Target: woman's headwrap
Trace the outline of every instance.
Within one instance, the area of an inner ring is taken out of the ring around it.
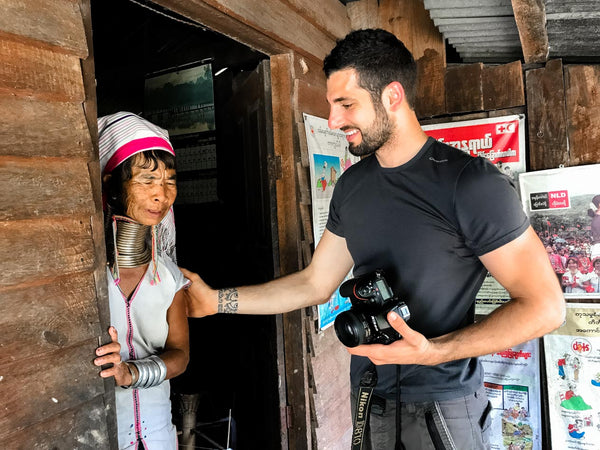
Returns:
[[[175,155],[167,131],[130,112],[120,112],[98,118],[99,148],[99,156],[102,176],[109,173],[126,160],[136,154],[148,150],[163,150]],[[156,249],[159,254],[168,256],[176,262],[175,240],[176,236],[173,209],[171,208],[167,214],[156,228]]]

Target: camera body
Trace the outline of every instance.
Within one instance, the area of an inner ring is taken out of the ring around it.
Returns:
[[[364,344],[378,343],[387,345],[401,338],[398,332],[393,329],[387,320],[387,313],[394,311],[406,321],[410,319],[410,313],[406,304],[402,302],[394,295],[385,278],[382,270],[377,270],[362,276],[348,280],[340,286],[340,296],[351,298],[351,309],[341,313],[335,318],[334,327],[338,338],[346,347],[354,347]]]

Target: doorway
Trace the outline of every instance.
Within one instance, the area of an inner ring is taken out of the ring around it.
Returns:
[[[212,108],[203,106],[202,117],[210,115],[209,125],[180,134],[172,134],[172,142],[178,157],[178,199],[175,205],[178,265],[199,273],[208,284],[216,288],[264,282],[274,277],[278,260],[274,182],[270,169],[272,161],[272,143],[269,86],[269,57],[157,6],[121,0],[92,0],[93,47],[97,85],[98,117],[123,110],[137,113],[168,129],[169,122],[161,123],[161,112],[155,109],[152,118],[148,116],[152,103],[148,96],[149,81],[191,70],[208,70],[213,93]],[[199,424],[217,423],[231,413],[236,449],[281,449],[281,400],[279,359],[277,318],[273,316],[220,315],[201,319],[190,319],[191,360],[186,373],[172,380],[173,394],[198,394],[199,404],[196,418]],[[197,447],[218,448],[215,443],[225,447],[226,442],[222,427],[204,427],[201,431],[214,443],[196,441]],[[176,400],[173,404],[174,420],[179,420]]]

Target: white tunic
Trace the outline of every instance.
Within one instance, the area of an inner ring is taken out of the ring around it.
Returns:
[[[122,360],[140,359],[162,352],[168,335],[167,311],[171,304],[177,291],[186,285],[187,281],[176,265],[169,259],[158,256],[157,261],[160,282],[153,285],[151,269],[152,263],[129,300],[123,294],[113,279],[111,272],[107,268],[111,322],[118,332]],[[136,449],[140,440],[140,448],[166,450],[170,449],[177,450],[176,431],[171,418],[170,387],[169,381],[165,381],[159,385],[148,389],[128,389],[120,387],[115,387],[119,449]]]

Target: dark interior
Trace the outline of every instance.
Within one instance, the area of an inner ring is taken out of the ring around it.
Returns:
[[[268,175],[271,152],[269,98],[263,94],[265,67],[268,75],[268,57],[220,34],[189,23],[187,19],[148,3],[155,12],[137,3],[120,0],[92,0],[93,47],[97,85],[98,116],[126,110],[144,116],[144,83],[148,75],[211,63],[214,91],[215,128],[186,138],[216,143],[216,168],[178,171],[178,183],[197,179],[216,180],[216,195],[207,201],[175,203],[178,265],[199,273],[208,284],[215,288],[259,283],[273,278],[276,271],[276,241],[273,178]],[[234,424],[230,441],[238,449],[271,449],[280,447],[280,420],[275,316],[216,315],[212,317],[190,320],[191,361],[185,374],[172,380],[174,421],[179,425],[177,394],[198,394],[199,404],[197,415],[198,430],[213,440],[212,444],[198,434],[196,444],[199,448],[224,448],[226,443],[226,422],[216,426],[203,425],[228,417],[230,409]],[[176,153],[179,140],[173,140]],[[224,67],[225,71],[215,76]]]

